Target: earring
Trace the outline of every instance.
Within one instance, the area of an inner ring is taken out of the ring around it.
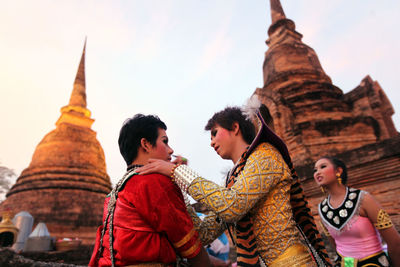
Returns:
[[[323,193],[325,194],[326,193],[322,185],[320,188]]]
[[[342,184],[342,179],[340,173],[337,173],[336,176],[339,184]]]

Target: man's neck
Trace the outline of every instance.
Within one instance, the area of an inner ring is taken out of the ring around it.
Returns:
[[[146,164],[142,162],[133,162],[128,166],[142,166]]]
[[[147,154],[143,153],[140,151],[139,150],[137,157],[134,159],[130,165],[144,165],[148,163],[149,157],[148,158]]]
[[[234,164],[239,160],[242,155],[246,150],[249,145],[244,140],[240,140],[235,146],[235,148],[231,159]]]

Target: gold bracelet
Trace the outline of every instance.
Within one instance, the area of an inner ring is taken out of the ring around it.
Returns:
[[[385,210],[381,209],[380,209],[378,213],[377,220],[377,222],[373,225],[379,230],[381,230],[389,228],[393,226],[393,224],[388,214]]]
[[[170,177],[173,179],[171,179],[174,183],[175,181],[175,177],[174,172],[177,167],[181,165],[182,164],[175,164],[173,168],[172,167]]]

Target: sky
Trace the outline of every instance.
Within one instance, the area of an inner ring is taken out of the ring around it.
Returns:
[[[67,1],[25,0],[0,0],[0,165],[13,169],[18,176],[28,166],[36,147],[45,135],[54,129],[62,107],[68,104],[86,36],[86,82],[87,106],[95,120],[92,129],[97,132],[97,138],[104,149],[108,173],[114,185],[125,172],[125,163],[119,153],[117,141],[122,122],[137,113],[158,115],[168,126],[167,133],[175,153],[188,157],[190,166],[203,176],[221,184],[225,173],[233,164],[229,161],[220,159],[210,146],[210,134],[203,129],[210,116],[228,106],[244,104],[257,88],[263,87],[262,67],[267,46],[265,42],[271,21],[269,0],[160,0],[132,1],[71,0]],[[380,83],[391,102],[396,113],[392,118],[397,129],[400,130],[400,44],[399,27],[400,1],[394,0],[332,0],[281,0],[286,17],[295,21],[297,31],[303,34],[303,42],[315,50],[323,68],[334,84],[346,93],[355,88],[367,74]]]

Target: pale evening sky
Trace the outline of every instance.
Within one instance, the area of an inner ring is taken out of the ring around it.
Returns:
[[[156,114],[167,124],[170,143],[176,154],[181,154],[189,158],[191,166],[205,177],[221,183],[222,173],[233,164],[219,158],[209,145],[210,137],[204,126],[213,113],[229,105],[242,105],[257,87],[263,87],[262,66],[266,49],[267,30],[271,23],[269,0],[204,0],[90,1],[0,0],[0,112],[1,116],[0,147],[0,164],[15,170],[18,175],[29,165],[34,150],[43,137],[54,128],[62,107],[68,103],[82,51],[84,40],[87,35],[86,68],[86,87],[88,108],[95,120],[93,127],[105,153],[108,174],[114,184],[124,174],[125,164],[119,153],[117,142],[120,127],[125,119],[137,113]],[[397,113],[392,117],[398,130],[400,129],[400,52],[399,21],[400,1],[392,0],[338,0],[332,1],[322,0],[281,0],[282,5],[287,17],[295,22],[297,31],[303,34],[303,42],[315,50],[325,71],[331,78],[333,83],[346,93],[356,87],[364,77],[368,74],[381,85]]]

